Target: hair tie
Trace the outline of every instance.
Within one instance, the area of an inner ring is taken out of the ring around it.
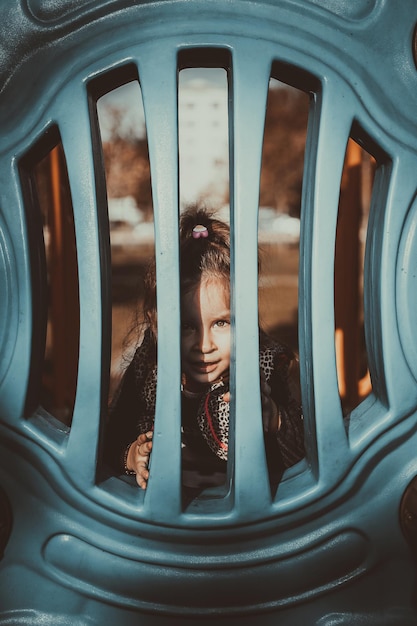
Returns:
[[[207,238],[209,234],[206,226],[199,224],[193,228],[192,233],[192,237],[195,239],[203,238]]]

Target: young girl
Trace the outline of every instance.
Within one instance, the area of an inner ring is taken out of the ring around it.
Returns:
[[[182,215],[180,229],[180,252],[182,399],[182,478],[184,488],[198,491],[205,487],[222,484],[225,479],[228,443],[229,405],[229,370],[231,355],[230,292],[230,231],[227,225],[203,209],[190,209]],[[112,404],[106,436],[105,451],[106,459],[118,473],[134,474],[139,487],[146,489],[149,473],[148,467],[152,446],[152,434],[155,412],[157,370],[156,356],[157,352],[155,268],[153,264],[146,277],[144,309],[145,331],[143,339],[126,371]],[[294,464],[304,456],[302,415],[300,406],[290,392],[289,373],[295,356],[287,349],[260,331],[260,351],[259,356],[263,423],[268,467],[275,483],[283,469]]]

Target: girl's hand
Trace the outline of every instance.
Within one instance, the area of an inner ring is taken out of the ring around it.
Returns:
[[[228,392],[227,392],[220,398],[225,402],[230,402],[231,395],[229,390]]]
[[[126,468],[136,473],[136,483],[144,490],[146,489],[149,476],[149,472],[148,468],[150,455],[152,450],[152,439],[153,433],[150,431],[145,434],[139,435],[136,441],[133,442],[129,450],[126,461]]]
[[[261,395],[262,415],[264,431],[273,433],[280,429],[281,423],[280,415],[277,407],[271,396],[271,389],[265,379],[264,375],[261,373]],[[226,402],[230,402],[230,392],[228,391],[223,396],[223,400]]]

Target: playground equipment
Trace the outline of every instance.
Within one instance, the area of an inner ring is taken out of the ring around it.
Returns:
[[[417,400],[417,275],[416,208],[417,135],[416,2],[377,0],[259,0],[67,1],[17,0],[0,4],[1,77],[0,104],[0,559],[0,625],[202,624],[279,624],[291,626],[399,625],[416,624],[415,503]],[[180,391],[172,377],[179,379],[178,241],[170,235],[178,229],[177,72],[181,67],[222,67],[228,72],[230,96],[231,198],[235,332],[230,467],[226,491],[208,491],[184,510],[181,502]],[[134,78],[140,80],[146,116],[153,191],[158,287],[159,350],[169,367],[160,369],[151,480],[145,494],[129,478],[109,475],[100,458],[109,379],[110,321],[108,215],[96,111],[98,97]],[[311,104],[304,175],[300,251],[299,333],[302,392],[306,437],[306,459],[285,472],[276,494],[271,494],[266,470],[257,387],[257,220],[260,161],[268,84],[271,76],[310,94]],[[33,178],[34,168],[59,145],[63,148],[71,193],[76,249],[76,313],[79,317],[74,404],[69,427],[38,404],[46,331],[45,249]],[[334,248],[340,187],[347,142],[351,138],[375,158],[376,168],[366,245],[364,281],[365,335],[372,391],[344,418],[338,388],[334,331]]]

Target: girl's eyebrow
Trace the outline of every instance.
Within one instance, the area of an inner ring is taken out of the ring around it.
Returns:
[[[220,312],[222,313],[216,315],[215,318],[218,319],[230,318],[231,314],[229,309],[228,309],[223,312]]]

